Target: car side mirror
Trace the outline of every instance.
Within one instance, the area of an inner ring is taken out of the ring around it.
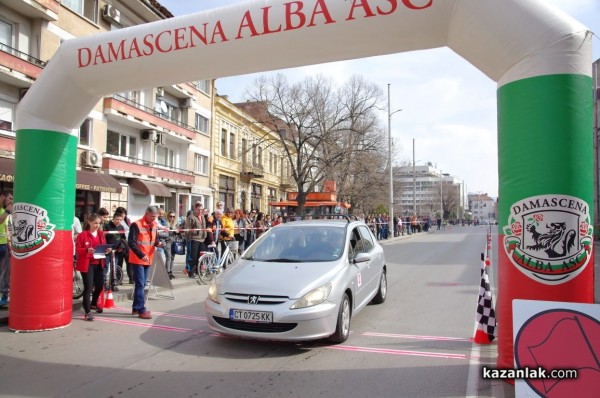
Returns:
[[[360,263],[367,262],[371,260],[371,257],[369,253],[358,253],[354,259],[354,262],[355,264]]]

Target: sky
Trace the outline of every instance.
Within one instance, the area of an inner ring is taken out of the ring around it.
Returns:
[[[241,102],[245,100],[244,93],[259,75],[283,73],[292,84],[310,75],[321,74],[332,78],[340,85],[353,75],[360,75],[381,87],[387,101],[388,84],[390,85],[391,133],[394,146],[398,148],[393,161],[394,165],[415,163],[421,165],[429,162],[443,172],[463,180],[469,193],[486,193],[493,197],[498,197],[498,180],[496,83],[447,47],[288,69],[284,70],[216,79],[217,94],[228,95],[231,102]],[[588,27],[595,33],[592,41],[594,61],[600,58],[600,0],[546,0]],[[175,16],[179,16],[240,3],[250,3],[247,0],[157,0]],[[381,111],[381,124],[387,128],[387,108]]]

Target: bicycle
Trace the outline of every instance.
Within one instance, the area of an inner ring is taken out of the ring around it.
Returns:
[[[216,246],[212,246],[212,251],[202,252],[198,262],[197,274],[201,282],[207,284],[211,282],[214,277],[222,272],[236,260],[237,256],[231,251],[230,247],[226,243],[225,249],[220,258],[218,256]]]
[[[83,296],[84,286],[82,277],[80,272],[73,268],[73,299],[78,299],[82,297]]]

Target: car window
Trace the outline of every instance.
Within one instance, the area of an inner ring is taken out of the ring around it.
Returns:
[[[342,255],[345,241],[345,229],[339,226],[316,226],[306,224],[273,228],[266,233],[245,252],[243,258],[256,261],[277,262],[313,262],[332,261],[338,259]]]
[[[354,228],[351,232],[349,254],[349,259],[352,260],[359,253],[364,252],[364,246],[361,235],[360,234],[357,228]]]
[[[359,226],[358,229],[360,233],[362,242],[362,246],[363,251],[367,253],[373,250],[374,246],[373,236],[369,230],[366,226]]]

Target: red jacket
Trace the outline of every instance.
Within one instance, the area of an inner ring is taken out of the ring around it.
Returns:
[[[77,237],[75,246],[77,259],[76,262],[76,270],[83,272],[88,272],[90,261],[94,260],[93,257],[93,253],[88,253],[88,248],[95,247],[93,244],[95,240],[89,230],[85,230],[80,233]],[[106,244],[104,233],[100,230],[98,230],[98,240],[95,244]],[[103,267],[104,267],[104,261],[98,260]]]

